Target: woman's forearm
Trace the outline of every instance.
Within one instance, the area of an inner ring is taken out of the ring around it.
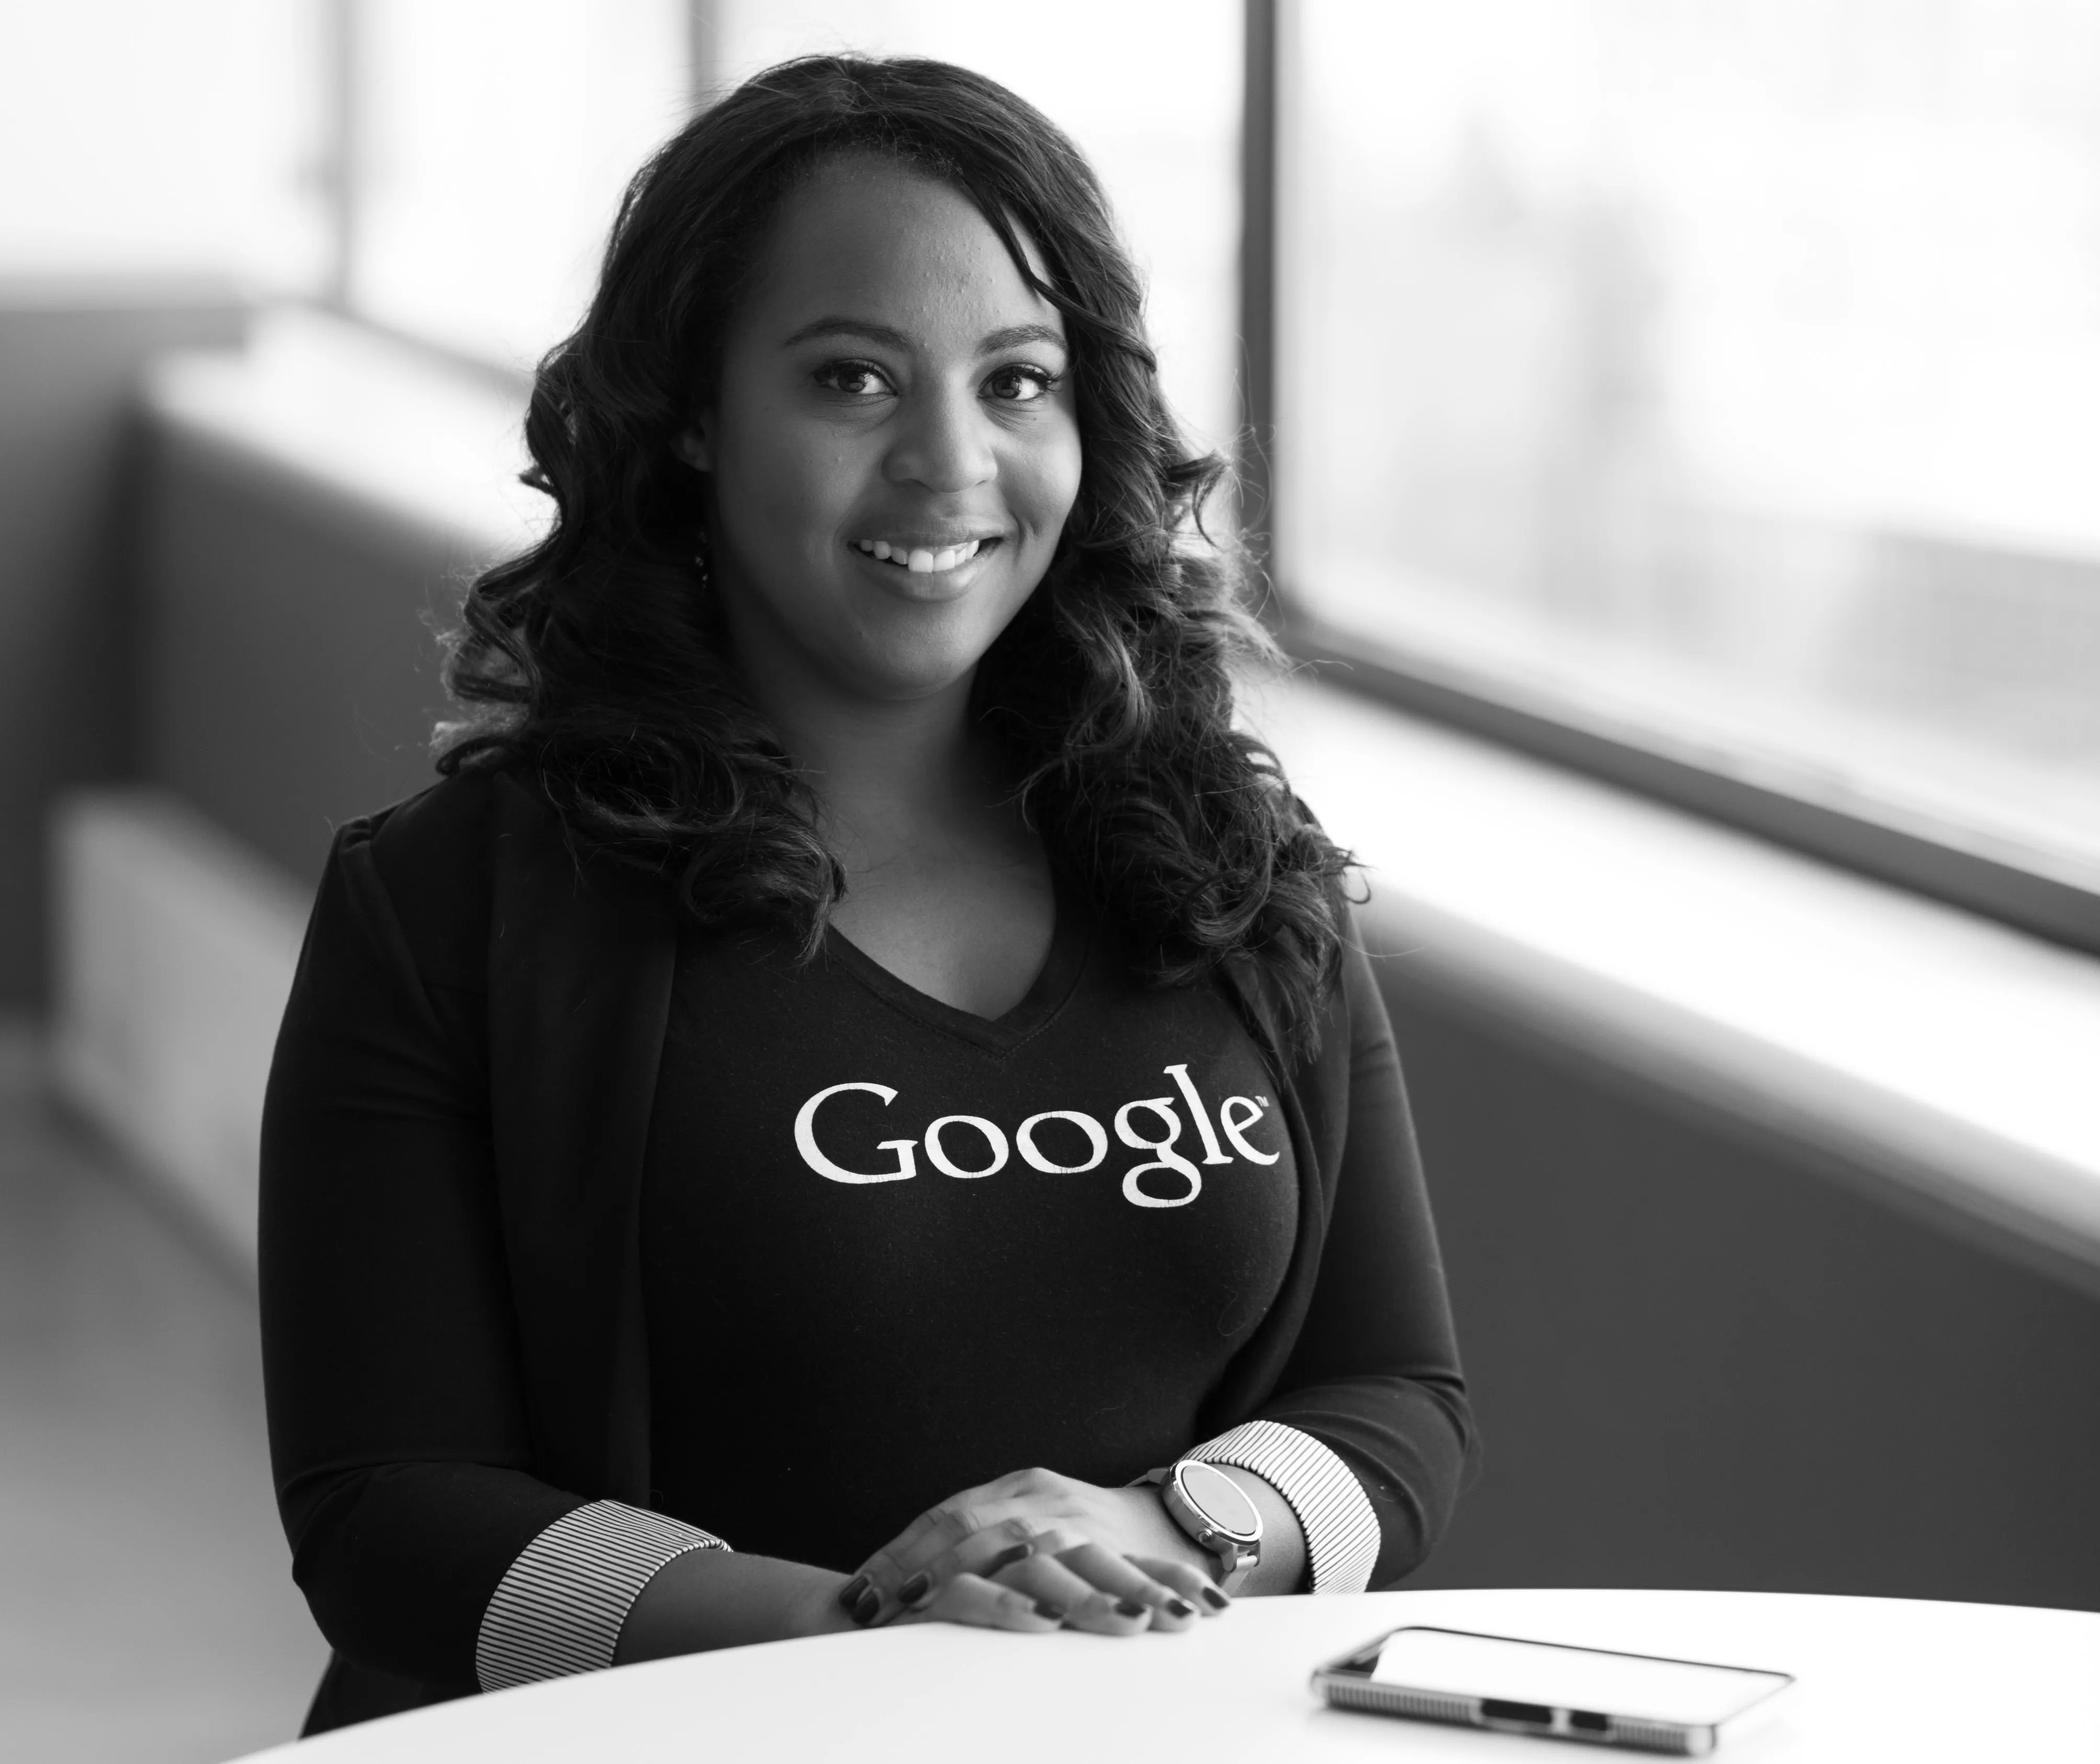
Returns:
[[[813,1566],[757,1555],[693,1549],[675,1558],[653,1576],[629,1611],[612,1659],[615,1665],[732,1646],[842,1631],[854,1627],[836,1600],[846,1577]]]
[[[836,1602],[846,1576],[809,1565],[752,1555],[695,1550],[676,1557],[651,1578],[629,1612],[612,1660],[616,1665],[731,1646],[847,1631],[854,1626]],[[1247,1493],[1263,1517],[1264,1538],[1261,1563],[1238,1590],[1244,1595],[1295,1593],[1306,1590],[1308,1556],[1304,1532],[1295,1512],[1274,1486],[1250,1471],[1220,1466]]]

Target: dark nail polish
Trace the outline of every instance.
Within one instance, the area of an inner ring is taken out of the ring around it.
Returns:
[[[1146,1607],[1129,1599],[1118,1601],[1114,1607],[1118,1613],[1127,1618],[1134,1618],[1146,1616]]]
[[[880,1596],[871,1586],[861,1595],[850,1613],[852,1620],[857,1625],[867,1626],[880,1612],[882,1603]]]
[[[1228,1607],[1233,1601],[1221,1591],[1215,1588],[1206,1587],[1202,1590],[1202,1595],[1215,1610],[1221,1611]]]
[[[1035,1614],[1048,1620],[1062,1622],[1065,1616],[1064,1610],[1056,1605],[1045,1601],[1037,1601],[1033,1607]]]
[[[837,1594],[837,1603],[841,1608],[850,1612],[872,1584],[870,1577],[865,1574],[857,1576],[845,1585]]]
[[[1180,1597],[1173,1597],[1166,1601],[1163,1608],[1170,1614],[1177,1618],[1186,1618],[1195,1615],[1195,1607]]]
[[[929,1574],[923,1571],[914,1575],[902,1585],[898,1594],[900,1603],[907,1606],[915,1605],[926,1593],[931,1585]]]
[[[1032,1552],[1032,1546],[1021,1542],[1008,1547],[993,1557],[982,1572],[986,1577],[1029,1557]]]

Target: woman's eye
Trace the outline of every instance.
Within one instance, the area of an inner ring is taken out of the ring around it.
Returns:
[[[998,369],[986,382],[986,390],[997,399],[1013,403],[1035,402],[1048,397],[1056,386],[1060,377],[1038,368],[1018,365]]]
[[[889,389],[881,371],[866,363],[842,362],[829,364],[817,370],[814,378],[820,386],[854,399],[876,395]]]

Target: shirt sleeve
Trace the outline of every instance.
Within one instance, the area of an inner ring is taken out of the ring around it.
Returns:
[[[673,1559],[693,1550],[728,1550],[724,1541],[690,1525],[619,1502],[602,1500],[576,1509],[545,1530],[511,1563],[479,1622],[475,1662],[477,1680],[485,1691],[610,1666],[629,1611],[653,1576]]]
[[[362,1669],[458,1691],[554,1674],[609,1660],[627,1610],[650,1575],[683,1548],[710,1546],[706,1533],[556,1485],[538,1475],[524,1398],[488,1122],[485,974],[486,891],[473,869],[487,842],[461,779],[370,822],[346,827],[323,878],[273,1063],[263,1121],[261,1306],[271,1451],[295,1578],[329,1645]]]
[[[1248,1471],[1277,1489],[1298,1519],[1307,1544],[1311,1591],[1315,1594],[1357,1593],[1366,1589],[1379,1553],[1380,1532],[1377,1515],[1355,1474],[1335,1451],[1308,1433],[1277,1422],[1257,1418],[1195,1447],[1184,1458]]]
[[[1336,1173],[1316,1284],[1295,1344],[1270,1396],[1257,1405],[1249,1422],[1278,1426],[1319,1446],[1346,1471],[1374,1519],[1375,1545],[1365,1586],[1387,1587],[1421,1565],[1446,1527],[1477,1452],[1427,1190],[1388,1017],[1368,956],[1354,946],[1345,954],[1338,1017],[1331,1021],[1317,1079],[1301,1082],[1299,1091],[1323,1116],[1311,1126],[1335,1161]],[[1276,1476],[1260,1464],[1233,1459],[1276,1485],[1298,1512],[1314,1558],[1317,1590],[1353,1590],[1365,1545],[1361,1510],[1337,1483],[1300,1467],[1326,1461],[1302,1452]]]

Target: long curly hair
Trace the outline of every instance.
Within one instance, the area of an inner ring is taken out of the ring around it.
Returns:
[[[743,692],[706,580],[703,486],[670,445],[712,394],[723,332],[782,198],[822,165],[848,156],[881,155],[956,187],[994,227],[1026,281],[1061,311],[1068,329],[1083,462],[1079,492],[1046,577],[979,664],[971,709],[1001,744],[1020,805],[1044,840],[1056,875],[1115,924],[1148,981],[1184,986],[1240,957],[1258,966],[1281,1056],[1310,1051],[1321,996],[1337,969],[1344,924],[1339,880],[1348,862],[1294,799],[1272,754],[1233,723],[1233,670],[1276,658],[1264,632],[1239,604],[1246,571],[1237,551],[1202,531],[1201,507],[1227,471],[1223,460],[1191,450],[1167,409],[1143,328],[1143,289],[1096,177],[1074,145],[1034,107],[985,77],[938,61],[820,55],[761,73],[697,116],[639,171],[625,192],[588,315],[540,364],[527,418],[527,483],[552,498],[555,517],[544,539],[473,582],[448,655],[447,682],[464,716],[440,730],[440,770],[499,765],[534,774],[576,842],[665,875],[685,910],[712,925],[763,921],[789,928],[813,953],[846,878],[818,833],[814,800],[792,760]],[[1039,251],[1047,278],[1030,270],[1021,236]]]

